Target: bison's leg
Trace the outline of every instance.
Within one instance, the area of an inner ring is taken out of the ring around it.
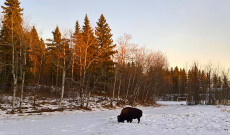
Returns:
[[[140,118],[140,117],[136,119],[138,119],[138,123],[140,123]]]
[[[132,123],[133,118],[132,120],[131,118],[130,123]]]
[[[127,123],[131,123],[132,121],[132,119],[128,118],[127,121]]]
[[[130,123],[132,121],[129,119],[128,118],[127,123]]]

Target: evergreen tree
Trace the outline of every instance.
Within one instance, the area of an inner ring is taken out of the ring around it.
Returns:
[[[99,57],[101,54],[102,53],[100,49],[99,51],[99,45],[92,29],[90,25],[90,23],[87,15],[86,15],[84,20],[84,24],[82,28],[81,41],[80,39],[81,48],[83,56],[82,58],[83,64],[83,72],[85,72],[90,69],[92,71],[96,69],[98,67]]]
[[[199,97],[200,91],[200,73],[201,73],[199,69],[198,68],[196,63],[194,63],[194,65],[191,70],[188,71],[188,85],[187,83],[188,87],[187,89],[188,97],[188,102],[190,103],[199,104],[200,100],[200,95]]]
[[[12,74],[12,66],[11,64],[15,63],[15,59],[13,62],[12,60],[16,55],[16,50],[18,53],[18,51],[20,47],[20,39],[23,31],[22,24],[22,13],[23,9],[21,8],[20,7],[20,2],[17,0],[6,0],[4,4],[5,4],[5,6],[1,6],[3,10],[4,18],[2,21],[1,38],[0,36],[1,43],[0,50],[2,58],[2,61],[4,65],[4,69],[1,73],[1,78],[4,78],[4,82],[8,83],[5,85],[10,85],[10,83],[8,82],[12,82],[12,77],[10,77]],[[14,49],[14,53],[13,51]]]
[[[225,76],[224,74],[222,87],[224,95],[224,99],[229,99],[230,95],[230,91],[228,83],[228,80],[226,74]]]
[[[98,71],[102,71],[104,75],[104,77],[99,81],[103,82],[102,88],[103,86],[104,91],[107,91],[108,87],[107,87],[110,82],[108,81],[113,79],[110,78],[113,76],[114,72],[114,64],[115,64],[113,60],[112,59],[113,55],[117,52],[113,49],[117,46],[113,43],[112,37],[111,30],[106,20],[102,13],[97,23],[97,28],[96,26],[95,34],[97,38],[99,45],[100,50],[101,48],[102,53],[99,58],[100,65],[100,69],[98,69]]]
[[[33,26],[31,31],[30,34],[30,58],[33,64],[33,68],[32,66],[31,71],[32,72],[35,78],[37,78],[38,75],[37,75],[39,71],[40,62],[39,61],[39,57],[41,56],[40,53],[41,52],[40,47],[40,42],[39,37],[37,33],[37,31],[35,27],[36,26]]]
[[[208,91],[207,92],[208,86],[208,78],[204,71],[202,71],[200,78],[200,86],[201,90],[202,100],[205,101],[206,99],[206,95]]]
[[[39,45],[37,49],[38,50],[37,53],[39,64],[39,71],[40,69],[38,76],[38,80],[37,84],[40,84],[40,80],[41,82],[43,77],[44,79],[44,72],[45,74],[44,69],[45,63],[47,51],[46,50],[45,44],[43,39],[41,38],[40,37],[39,44]]]
[[[197,66],[197,64],[194,64],[193,71],[193,81],[194,85],[193,83],[194,98],[195,104],[199,104],[200,100],[199,93],[200,95],[200,86],[199,88],[200,84],[200,79],[199,81],[200,77],[200,71]]]
[[[214,74],[212,81],[213,83],[213,88],[216,89],[218,85],[218,79],[217,74]]]
[[[187,75],[185,69],[181,69],[183,70],[180,70],[180,92],[184,97],[185,93],[187,86]]]
[[[179,87],[179,70],[177,66],[174,68],[173,75],[173,88],[174,94],[180,94]]]
[[[54,46],[57,47],[59,47],[61,44],[62,39],[61,38],[61,33],[58,26],[57,26],[53,32],[52,31],[53,35],[53,41],[52,41]]]
[[[74,36],[76,39],[78,35],[81,31],[80,25],[78,21],[76,21],[75,28]]]
[[[218,78],[217,88],[221,88],[222,84],[222,80],[220,76]]]
[[[225,75],[224,74],[223,81],[222,88],[225,89],[229,88],[227,76]]]
[[[3,27],[2,25],[1,37],[2,43],[5,45],[0,48],[0,52],[4,52],[3,55],[5,58],[5,64],[10,66],[6,66],[5,71],[8,75],[11,71],[11,73],[13,84],[13,90],[12,109],[12,113],[14,113],[14,110],[16,93],[18,85],[18,73],[20,60],[22,60],[21,57],[20,53],[22,48],[21,44],[23,39],[22,17],[22,13],[23,9],[21,8],[20,7],[20,2],[17,0],[6,0],[4,4],[6,5],[2,7],[4,16],[4,20],[2,21]],[[5,80],[11,82],[11,78],[10,80]]]
[[[217,90],[218,82],[218,78],[217,74],[214,74],[213,79],[212,77],[213,91],[213,102],[215,105],[215,101],[217,97]]]
[[[80,91],[81,101],[81,107],[83,107],[83,92],[85,91],[84,89],[91,86],[91,87],[95,87],[94,86],[98,77],[97,70],[99,66],[99,58],[102,52],[100,50],[98,42],[90,25],[90,23],[87,15],[86,15],[84,20],[84,24],[82,28],[82,32],[80,35],[80,40],[79,38],[80,46],[80,51],[81,49],[80,57],[79,57],[81,62],[80,65],[82,69],[80,75],[81,73],[81,77],[80,80],[82,83],[84,87],[81,87],[81,93]],[[87,95],[91,94],[90,93],[90,91],[87,91]],[[87,99],[89,99],[89,95],[88,97]]]
[[[61,33],[58,26],[57,26],[55,30],[51,33],[53,33],[52,48],[51,55],[52,59],[51,62],[52,62],[54,67],[56,67],[56,87],[58,87],[59,83],[59,71],[60,73],[59,65],[60,63],[59,62],[61,50],[61,44],[62,40],[61,37]]]
[[[111,71],[115,63],[113,62],[112,57],[117,51],[116,51],[113,49],[117,46],[113,43],[112,37],[111,30],[106,20],[102,13],[97,23],[96,31],[95,32],[97,39],[99,43],[99,47],[103,50],[103,54],[100,56],[100,60],[102,64],[102,66],[107,73]]]
[[[73,35],[74,44],[73,51],[73,55],[72,70],[72,77],[73,79],[73,74],[75,70],[75,74],[79,75],[79,78],[77,79],[80,79],[82,74],[81,75],[82,71],[82,55],[81,40],[81,30],[80,25],[78,21],[76,21],[75,27],[75,31]]]
[[[52,80],[52,85],[56,85],[56,87],[58,87],[59,81],[60,68],[59,67],[60,62],[59,59],[60,59],[61,47],[62,40],[61,36],[62,36],[58,26],[57,26],[53,32],[52,31],[53,37],[53,39],[49,40],[52,42],[48,44],[47,43],[48,52],[47,56],[48,58],[46,59],[46,63],[48,67],[47,67],[49,70],[50,78],[51,76],[50,80]],[[54,81],[55,79],[55,83]]]
[[[4,43],[7,44],[13,44],[11,43],[17,41],[20,37],[20,33],[21,34],[23,30],[22,25],[22,13],[23,9],[21,8],[20,7],[20,2],[17,0],[6,0],[5,5],[6,6],[1,6],[3,10],[4,17],[3,22],[2,20],[3,25],[1,33],[1,37]],[[11,41],[14,40],[15,40],[15,41]]]

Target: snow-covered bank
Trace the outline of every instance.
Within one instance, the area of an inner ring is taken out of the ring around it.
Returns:
[[[202,135],[206,134],[211,135],[226,135],[230,134],[230,113],[225,110],[230,110],[230,106],[226,108],[222,107],[219,108],[215,106],[191,106],[181,105],[177,103],[163,102],[158,102],[165,105],[161,107],[138,107],[142,109],[144,114],[139,125],[135,119],[132,123],[118,123],[116,117],[120,113],[120,109],[104,111],[82,112],[60,113],[55,113],[49,116],[47,115],[37,115],[25,117],[15,118],[17,119],[9,118],[0,118],[0,135],[21,135],[19,134],[28,135],[64,135],[94,135],[98,134],[109,135],[125,134],[130,135],[136,134],[151,135],[155,134],[160,135],[172,135],[176,134],[183,135],[187,134],[188,135]]]

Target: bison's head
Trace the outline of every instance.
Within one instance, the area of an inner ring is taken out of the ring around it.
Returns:
[[[122,116],[118,115],[117,118],[118,122],[124,122],[124,118],[123,120]]]

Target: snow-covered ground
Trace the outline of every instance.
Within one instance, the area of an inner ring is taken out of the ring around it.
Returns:
[[[144,114],[139,125],[135,119],[132,123],[118,123],[116,116],[120,114],[121,109],[103,111],[81,112],[83,111],[70,112],[54,113],[43,115],[23,116],[0,118],[0,135],[70,135],[98,135],[96,134],[105,135],[132,135],[136,134],[151,135],[216,135],[230,135],[230,107],[218,106],[190,106],[184,105],[184,102],[157,102],[165,105],[160,107],[138,107],[142,110]]]

